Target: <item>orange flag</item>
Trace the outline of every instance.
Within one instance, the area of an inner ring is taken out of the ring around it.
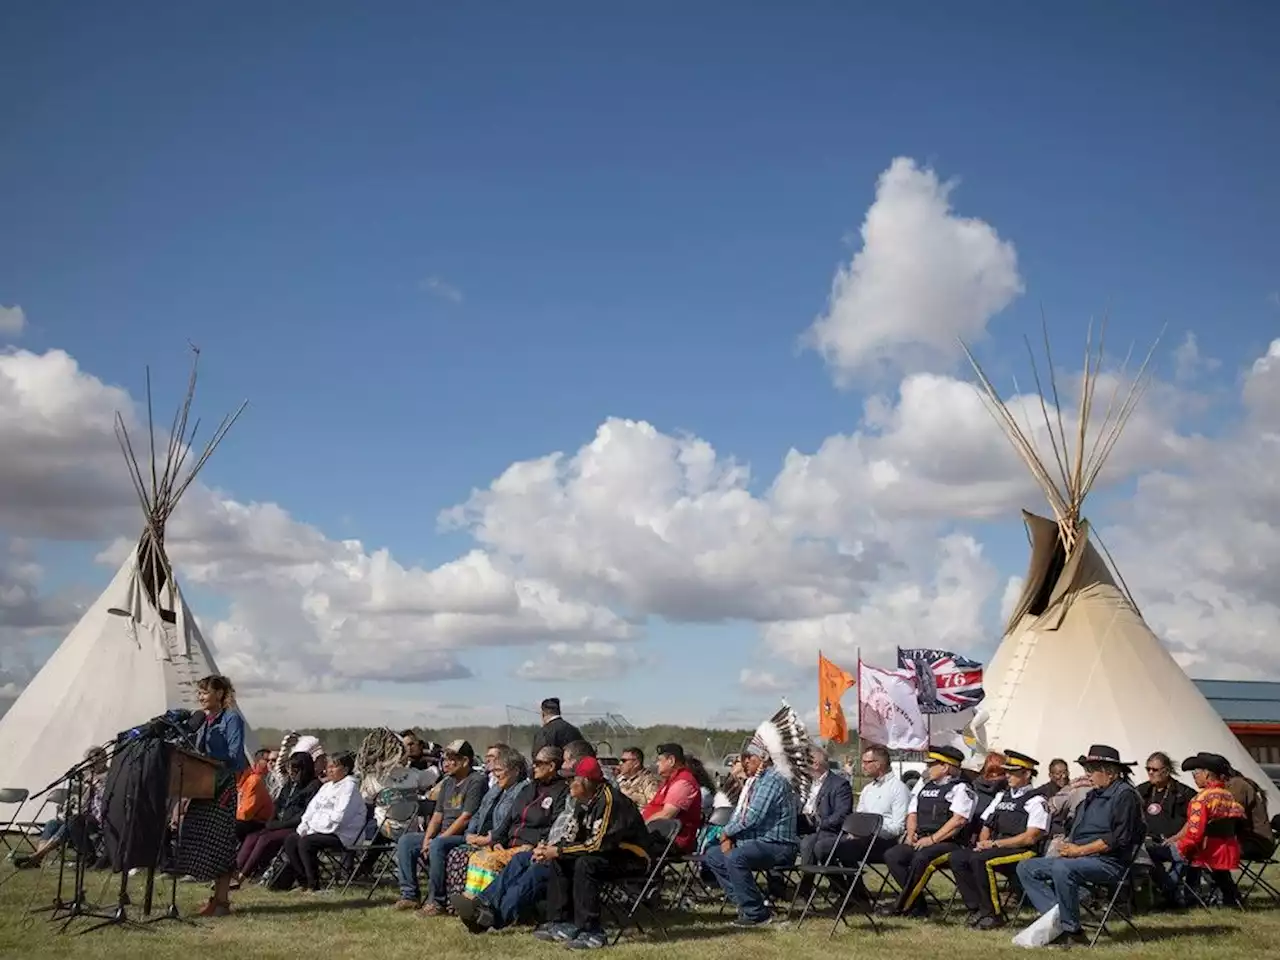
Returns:
[[[819,656],[818,683],[819,687],[819,734],[833,742],[844,743],[848,741],[848,727],[841,704],[841,699],[844,693],[856,684],[853,676],[822,656],[820,651]]]

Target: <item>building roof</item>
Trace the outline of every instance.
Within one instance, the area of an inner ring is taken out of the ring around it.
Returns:
[[[1280,724],[1280,682],[1261,681],[1193,680],[1196,686],[1227,723],[1269,723]]]

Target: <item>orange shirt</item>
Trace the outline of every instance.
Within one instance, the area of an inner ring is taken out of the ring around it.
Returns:
[[[273,817],[274,807],[264,776],[249,768],[239,774],[237,781],[237,820],[253,822],[266,822]]]

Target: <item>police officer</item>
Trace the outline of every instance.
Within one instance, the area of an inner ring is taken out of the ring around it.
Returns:
[[[931,876],[957,849],[975,805],[975,793],[960,777],[961,752],[949,746],[930,747],[926,755],[926,772],[914,790],[909,804],[904,842],[888,849],[883,860],[902,891],[894,903],[880,910],[881,915],[925,914],[924,905],[920,898]]]
[[[1035,856],[1038,845],[1049,830],[1050,816],[1047,801],[1042,792],[1031,787],[1039,764],[1032,757],[1007,749],[1003,768],[1008,781],[1007,788],[995,796],[981,817],[982,827],[975,849],[959,849],[951,855],[950,864],[957,887],[970,913],[970,924],[982,930],[994,929],[1004,924],[996,875],[997,871],[1010,871],[1018,862]]]

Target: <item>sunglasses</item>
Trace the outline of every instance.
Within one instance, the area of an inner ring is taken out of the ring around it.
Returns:
[[[1156,766],[1158,767],[1148,766],[1145,768],[1147,773],[1157,773],[1164,772],[1167,768]]]

